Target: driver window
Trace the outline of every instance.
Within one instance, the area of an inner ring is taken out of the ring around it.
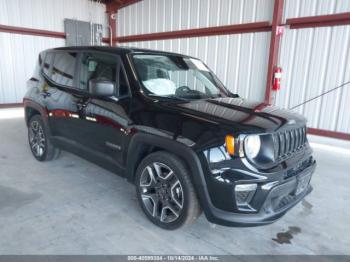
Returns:
[[[88,84],[90,80],[94,79],[105,80],[114,82],[116,81],[116,77],[117,63],[118,59],[114,56],[106,54],[98,53],[84,53],[81,57],[80,69],[79,80],[79,89],[87,91],[88,89]]]

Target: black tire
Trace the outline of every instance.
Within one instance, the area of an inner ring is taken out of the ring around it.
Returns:
[[[177,229],[182,226],[195,222],[202,212],[193,186],[190,178],[189,171],[185,164],[181,159],[174,155],[164,151],[159,151],[146,156],[137,168],[135,181],[138,200],[146,216],[156,225],[164,229],[171,230]],[[157,178],[152,180],[152,176]],[[158,201],[158,204],[153,204]]]
[[[34,157],[39,161],[49,161],[55,159],[59,156],[60,150],[53,145],[50,138],[49,133],[46,128],[44,124],[40,115],[35,115],[31,117],[28,123],[28,140],[31,151]]]

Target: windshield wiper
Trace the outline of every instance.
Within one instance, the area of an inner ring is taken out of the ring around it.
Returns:
[[[148,94],[148,96],[155,97],[164,98],[171,99],[175,99],[183,101],[187,101],[190,99],[188,99],[174,95],[160,95],[152,94]]]

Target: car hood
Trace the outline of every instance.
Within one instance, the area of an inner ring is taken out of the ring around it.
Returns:
[[[239,98],[221,98],[201,100],[192,100],[187,102],[168,105],[175,110],[190,117],[203,120],[204,121],[217,123],[219,124],[239,126],[248,132],[273,132],[300,127],[306,125],[306,119],[301,115],[288,110],[283,109],[260,102],[254,102]]]

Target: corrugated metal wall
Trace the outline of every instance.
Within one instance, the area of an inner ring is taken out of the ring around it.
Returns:
[[[282,88],[276,98],[276,104],[285,108],[289,108],[307,99],[320,94],[350,79],[350,26],[314,28],[292,30],[286,29],[281,42],[279,63],[283,69]],[[120,10],[117,19],[117,35],[122,36],[188,29],[271,20],[274,0],[144,0]],[[213,69],[228,88],[246,98],[262,101],[264,97],[268,58],[270,33],[264,32],[219,36],[201,37],[160,41],[132,42],[123,45],[179,52],[201,58]],[[106,24],[105,6],[85,0],[64,1],[48,0],[0,0],[0,24],[57,31],[63,31],[63,18],[70,18]],[[64,40],[51,38],[0,33],[0,81],[0,103],[11,103],[20,102],[25,91],[25,82],[31,75],[38,52],[47,48],[64,45]],[[350,88],[346,87],[295,110],[307,116],[311,127],[350,133],[350,114],[346,104],[350,99]],[[350,12],[350,0],[285,0],[283,23],[289,18]]]
[[[272,16],[274,0],[184,0],[145,0],[127,7],[119,11],[117,16],[118,36],[141,34],[170,31],[206,27],[262,21],[270,21]]]
[[[239,35],[221,36],[203,37],[184,39],[153,41],[138,42],[123,44],[126,46],[145,48],[175,52],[190,55],[202,59],[218,76],[225,85],[232,91],[239,94],[244,97],[260,101],[264,98],[268,58],[268,46],[270,37],[270,33],[250,33]]]
[[[0,24],[7,25],[55,31],[64,32],[64,19],[68,18],[86,21],[90,21],[106,25],[105,5],[96,3],[86,0],[38,0],[0,0]]]
[[[279,62],[284,72],[281,84],[281,91],[277,93],[276,102],[277,105],[285,108],[290,108],[302,102],[338,86],[345,82],[350,80],[350,26],[339,26],[335,27],[312,28],[293,30],[286,30],[282,38],[280,53]],[[347,104],[350,99],[350,85],[322,97],[296,109],[297,112],[301,113],[307,117],[309,122],[309,127],[341,132],[350,133],[350,111]],[[285,13],[284,19],[288,18],[319,15],[331,14],[350,11],[350,0],[344,0],[340,1],[332,0],[286,0]]]
[[[283,69],[282,88],[276,98],[276,104],[285,108],[289,108],[332,88],[350,79],[350,51],[349,26],[338,26],[340,27],[313,28],[297,30],[286,29],[281,42],[279,62]],[[139,3],[120,10],[118,14],[118,36],[124,36],[222,25],[264,21],[271,21],[274,0],[251,0],[247,1],[235,0],[145,0]],[[246,98],[262,101],[264,97],[270,37],[270,33],[251,33],[247,34],[224,36],[217,36],[159,41],[133,42],[122,45],[171,51],[196,56],[203,60],[213,69],[228,88]],[[295,110],[308,117],[310,127],[350,133],[350,114],[346,107],[346,102],[350,100],[350,88],[346,87]],[[285,0],[283,23],[288,18],[332,14],[350,11],[350,0]]]
[[[38,53],[43,50],[51,47],[64,46],[65,42],[64,39],[59,39],[43,37],[23,35],[4,33],[0,33],[0,58],[0,103],[15,103],[22,102],[22,98],[26,91],[26,82],[31,76],[35,68],[35,65],[37,61]]]
[[[308,16],[312,16],[325,15],[337,13],[348,12],[350,11],[350,0],[285,0],[285,6],[284,10],[283,21],[284,21],[288,18],[304,17]]]
[[[69,18],[98,23],[106,25],[105,6],[86,0],[58,0],[0,0],[0,24],[14,26],[62,32],[64,31],[64,19]],[[22,101],[23,96],[26,91],[26,81],[31,77],[37,58],[39,52],[45,49],[65,45],[64,39],[33,36],[14,34],[0,32],[0,104],[9,103],[17,103]]]
[[[197,28],[272,20],[273,0],[147,0],[143,1],[120,10],[117,18],[118,36],[132,35]],[[194,38],[158,41],[133,42],[122,45],[170,51],[191,55],[202,59],[219,77],[228,88],[244,97],[248,97],[255,100],[263,100],[266,79],[268,58],[268,49],[270,37],[270,32],[240,34],[225,36],[200,37]]]

